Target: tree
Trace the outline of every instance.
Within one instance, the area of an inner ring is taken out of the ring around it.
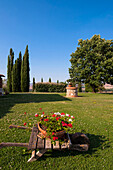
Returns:
[[[41,82],[43,83],[43,78],[41,78]]]
[[[12,91],[15,92],[19,92],[20,88],[20,84],[19,73],[20,73],[19,66],[19,59],[18,57],[16,61],[15,59],[15,64],[13,65],[12,76]]]
[[[51,83],[51,78],[49,78],[49,83]]]
[[[23,60],[21,66],[21,90],[24,92],[28,92],[29,90],[30,79],[29,72],[30,71],[29,64],[29,58],[28,45],[26,47],[25,53],[23,57]]]
[[[71,58],[70,60],[71,64],[71,68],[69,68],[69,71],[70,77],[72,81],[77,83],[84,82],[87,84],[88,83],[92,88],[94,93],[96,90],[97,89],[104,84],[107,83],[113,84],[113,40],[106,40],[101,38],[100,35],[95,35],[89,40],[84,40],[80,39],[78,44],[79,46],[75,52],[71,54]]]
[[[8,55],[8,59],[7,72],[7,77],[8,81],[7,85],[8,83],[8,89],[10,93],[12,90],[12,77],[13,63],[14,57],[14,53],[11,47],[10,50],[10,55]]]
[[[11,63],[10,67],[12,68],[10,68],[11,74],[11,92],[12,90],[12,74],[13,66],[14,62],[13,64],[14,60],[14,53],[11,47],[10,50],[10,57]]]
[[[19,90],[21,93],[21,69],[22,59],[22,55],[20,50],[19,57],[19,76],[18,74],[19,80]]]
[[[33,76],[33,91],[32,89],[33,93],[35,89],[35,78]]]
[[[21,91],[24,92],[24,57],[21,64]]]
[[[7,72],[7,84],[9,92],[12,90],[11,87],[11,63],[10,56],[8,54],[8,59]]]

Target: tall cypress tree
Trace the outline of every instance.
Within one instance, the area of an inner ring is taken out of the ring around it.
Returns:
[[[35,88],[35,78],[33,76],[33,87],[32,91],[34,92]]]
[[[19,81],[19,90],[21,93],[21,69],[22,57],[21,51],[20,50],[19,57],[19,75],[18,73]]]
[[[30,81],[29,70],[30,72],[29,63],[29,57],[28,44],[26,47],[25,53],[23,58],[24,62],[24,90],[25,92],[29,92],[29,85]]]
[[[14,53],[11,47],[10,49],[10,65],[11,77],[11,90],[9,91],[12,91],[12,73],[13,67],[14,57]]]
[[[21,91],[24,92],[24,56],[21,64]]]
[[[10,56],[8,54],[8,59],[7,72],[7,84],[9,92],[11,92],[12,88],[11,90],[11,63]]]
[[[16,60],[14,66],[13,64],[12,75],[12,91],[15,92],[16,92],[16,82],[17,84],[16,79]]]

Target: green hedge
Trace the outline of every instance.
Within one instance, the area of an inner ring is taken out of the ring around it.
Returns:
[[[36,83],[36,92],[66,92],[66,87],[67,85],[66,84],[56,83]]]

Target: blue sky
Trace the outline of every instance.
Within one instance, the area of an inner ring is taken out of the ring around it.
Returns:
[[[74,0],[9,0],[0,0],[0,74],[4,74],[7,78],[7,56],[8,58],[10,48],[12,48],[15,55],[15,60],[18,56],[21,50],[23,56],[24,54],[27,43],[28,44],[30,59],[30,77],[31,83],[34,76],[37,82],[41,81],[41,77],[46,82],[51,78],[53,82],[60,81],[64,81],[69,78],[69,74],[68,69],[70,66],[69,58],[70,60],[70,54],[75,51],[78,44],[78,39],[89,39],[95,34],[100,34],[102,38],[109,39],[113,39],[113,0],[97,0],[93,1],[85,0],[78,1]]]

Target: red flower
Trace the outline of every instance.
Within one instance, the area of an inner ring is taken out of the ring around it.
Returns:
[[[53,137],[53,139],[54,141],[58,139],[58,137]]]
[[[26,113],[27,112],[23,113],[26,114]]]
[[[65,115],[65,113],[61,113],[61,115]]]
[[[74,115],[72,118],[75,119]]]
[[[39,108],[39,110],[42,110],[42,108]]]
[[[68,124],[67,126],[72,128],[72,124]]]
[[[56,119],[57,121],[62,117],[57,117]]]
[[[64,122],[62,125],[63,126],[67,126],[67,123]]]
[[[56,134],[54,133],[56,132],[52,132],[52,135]]]
[[[44,111],[43,114],[45,114]]]
[[[71,115],[68,116],[71,117]]]
[[[44,119],[44,121],[49,121],[49,119]]]
[[[38,117],[40,115],[36,114],[35,113],[35,117]]]
[[[24,123],[24,125],[25,127],[27,123]]]
[[[53,114],[52,117],[55,117],[57,115]]]

